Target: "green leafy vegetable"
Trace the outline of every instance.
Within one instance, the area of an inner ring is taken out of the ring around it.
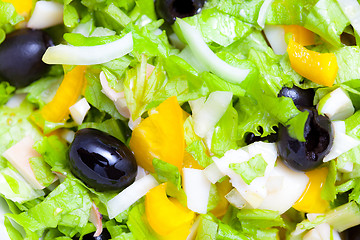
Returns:
[[[261,155],[262,154],[257,154],[249,160],[245,162],[239,163],[233,163],[229,165],[229,167],[242,177],[242,178],[246,184],[249,184],[256,178],[264,175],[267,164],[266,162]]]

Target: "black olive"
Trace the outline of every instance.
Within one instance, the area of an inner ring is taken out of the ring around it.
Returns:
[[[318,115],[317,111],[313,108],[304,108],[300,110],[309,112],[308,118],[305,124],[304,132],[305,142],[301,142],[289,136],[287,128],[283,126],[280,126],[279,133],[279,140],[277,144],[278,151],[285,164],[294,169],[303,171],[307,171],[315,168],[321,164],[323,159],[329,152],[332,146],[333,140],[333,131],[330,120],[326,116]]]
[[[87,185],[99,191],[122,190],[134,182],[137,172],[137,164],[134,156],[130,149],[126,145],[116,138],[106,133],[96,129],[87,128],[76,131],[75,137],[70,146],[69,153],[69,161],[71,170],[75,176],[82,180]]]
[[[85,240],[107,240],[111,239],[111,235],[110,234],[106,228],[104,228],[102,232],[98,237],[94,237],[94,232],[84,235],[82,239]]]
[[[202,7],[204,6],[205,0],[155,0],[155,8],[157,15],[159,18],[163,18],[167,23],[172,24],[173,24],[177,17],[182,18],[192,16],[200,12]]]
[[[24,87],[30,84],[41,77],[48,72],[50,67],[42,61],[42,57],[48,47],[54,45],[48,34],[41,30],[19,29],[7,35],[5,40],[0,45],[0,81],[7,81],[12,85],[19,88]]]
[[[292,99],[296,107],[313,107],[313,101],[315,93],[316,92],[312,89],[302,89],[296,86],[291,87],[293,88],[284,87],[281,89],[278,95],[278,97],[285,96],[283,97],[288,97]]]
[[[360,240],[360,225],[356,225],[358,226],[355,226],[346,230],[346,240]]]
[[[263,137],[259,136],[256,136],[254,133],[250,132],[246,133],[245,138],[245,143],[249,145],[250,144],[259,141],[266,141],[271,143],[272,142],[276,142],[278,137],[278,129],[275,125],[274,129],[276,132]],[[263,130],[261,126],[259,127],[259,131],[262,135],[263,131]]]

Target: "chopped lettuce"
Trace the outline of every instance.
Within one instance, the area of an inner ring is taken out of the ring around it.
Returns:
[[[223,156],[225,152],[231,149],[237,149],[236,137],[237,139],[237,131],[238,115],[236,111],[233,106],[229,106],[229,107],[225,113],[216,125],[212,136],[211,145],[211,152],[219,156]]]
[[[0,106],[5,104],[10,98],[15,90],[15,87],[11,86],[8,82],[0,82]]]
[[[207,152],[206,148],[201,140],[197,140],[193,142],[188,146],[186,147],[186,151],[191,154],[193,158],[197,161],[199,165],[205,168],[206,167],[212,163],[214,161],[207,155],[206,150]]]
[[[177,189],[181,189],[181,175],[177,167],[171,164],[156,158],[154,158],[153,161],[153,165],[155,170],[156,176],[156,177],[159,181],[160,182],[169,182],[175,185]]]
[[[340,36],[341,34],[349,23],[348,19],[346,18],[336,0],[319,0],[315,5],[310,11],[306,17],[304,26],[308,29],[312,31],[321,36],[324,40],[337,47],[341,46]]]
[[[238,163],[233,163],[229,165],[230,169],[231,169],[235,172],[240,175],[246,184],[250,184],[255,178],[259,177],[264,176],[265,170],[267,166],[267,164],[261,154],[257,154],[246,162]]]
[[[134,68],[129,69],[126,73],[126,76],[124,82],[124,91],[127,105],[130,111],[132,120],[135,120],[140,117],[147,110],[148,110],[147,106],[151,101],[156,93],[163,87],[165,79],[162,62],[159,61],[151,73],[148,73],[148,65],[146,56],[142,55],[140,63]],[[151,74],[151,75],[147,77],[147,74]]]

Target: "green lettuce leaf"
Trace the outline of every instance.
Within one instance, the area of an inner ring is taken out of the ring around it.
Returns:
[[[145,205],[143,201],[142,201],[137,204],[133,206],[129,213],[129,218],[127,224],[133,235],[135,239],[140,239],[157,240],[159,239],[157,235],[152,229],[149,224],[146,217],[145,210]]]
[[[116,119],[124,119],[117,110],[114,104],[106,95],[101,92],[102,87],[100,83],[99,74],[101,73],[97,70],[93,69],[87,71],[86,76],[87,83],[84,96],[89,103],[101,111],[103,111],[109,114]]]
[[[198,162],[198,164],[205,168],[213,162],[211,158],[211,157],[208,156],[206,152],[206,148],[201,140],[196,140],[186,147],[186,151],[191,154],[194,159]]]
[[[173,183],[176,187],[178,189],[182,188],[181,187],[181,175],[177,167],[171,164],[156,158],[154,158],[152,163],[154,167],[156,175],[156,178],[161,182],[169,182]]]
[[[92,46],[101,45],[105,44],[110,43],[117,40],[121,38],[121,37],[116,35],[114,36],[93,37],[86,37],[79,33],[65,33],[63,37],[68,43],[74,46]]]
[[[40,109],[41,108],[53,98],[62,80],[62,77],[55,77],[49,76],[51,77],[45,77],[38,80],[26,87],[18,90],[17,93],[26,93],[26,99],[30,102],[37,105]]]
[[[45,162],[50,166],[51,166],[51,171],[58,172],[65,174],[69,172],[68,166],[67,153],[68,148],[65,142],[61,140],[60,140],[58,136],[54,135],[53,135],[49,137],[45,137],[41,140],[36,142],[34,146],[34,149],[41,154]]]
[[[10,98],[11,97],[13,92],[15,91],[15,87],[11,86],[8,82],[0,82],[0,106],[5,104]]]
[[[129,134],[129,130],[130,131],[124,123],[118,120],[112,119],[108,119],[104,121],[99,123],[95,122],[84,122],[81,126],[80,124],[79,129],[86,128],[94,128],[100,130],[109,134],[115,137],[121,141],[121,142],[126,143],[126,139],[127,139],[126,135]]]
[[[336,180],[337,174],[336,163],[335,161],[331,161],[329,164],[329,169],[327,177],[325,183],[322,188],[321,193],[321,198],[328,201],[334,201],[336,197]]]
[[[274,25],[303,25],[305,19],[309,11],[317,1],[315,0],[274,0],[270,6],[266,15],[266,23]]]
[[[346,17],[343,13],[338,4],[335,0],[319,0],[315,5],[310,11],[305,20],[304,27],[312,31],[321,36],[324,40],[337,47],[341,47],[340,35],[344,30],[349,23],[348,19]]]
[[[0,194],[6,198],[21,204],[28,201],[35,199],[39,197],[44,196],[44,191],[40,190],[36,190],[31,187],[16,170],[8,167],[0,170]]]
[[[222,117],[216,125],[212,136],[211,145],[211,152],[219,156],[223,156],[225,152],[231,149],[237,149],[237,142],[236,144],[237,137],[237,132],[238,114],[234,107],[230,106],[229,107]]]
[[[47,196],[44,201],[31,208],[26,212],[18,214],[9,214],[8,216],[18,223],[23,226],[27,234],[35,234],[40,237],[46,228],[56,228],[57,226],[70,227],[76,231],[72,231],[71,237],[81,230],[88,222],[92,202],[87,190],[81,185],[77,183],[69,178],[67,178]]]
[[[204,9],[200,14],[196,15],[192,18],[187,19],[191,22],[195,21],[196,26],[201,32],[203,37],[206,42],[213,42],[217,44],[225,47],[238,40],[245,38],[252,30],[252,25],[242,21],[238,18],[222,12],[215,8],[211,8],[209,9]]]
[[[0,1],[0,43],[5,39],[5,35],[10,29],[18,23],[24,20],[24,17],[20,16],[16,11],[13,5],[12,4],[8,2],[4,2]]]
[[[41,185],[46,187],[53,183],[55,181],[56,175],[52,173],[51,168],[43,159],[42,157],[35,157],[29,159],[30,165],[34,173],[36,178]]]
[[[146,55],[142,55],[140,63],[134,68],[129,69],[126,73],[126,76],[124,82],[124,90],[125,94],[126,102],[131,114],[131,118],[134,120],[138,118],[147,110],[147,106],[152,100],[157,92],[163,87],[165,79],[164,71],[162,62],[159,61],[156,65],[150,76],[146,78],[147,60]]]
[[[267,164],[266,162],[261,155],[262,154],[257,154],[246,162],[238,163],[233,163],[228,166],[235,172],[240,175],[246,184],[250,184],[255,178],[259,177],[264,176],[265,171]]]
[[[40,132],[38,128],[29,121],[29,117],[33,112],[34,106],[26,101],[22,101],[24,102],[18,107],[14,108],[10,108],[4,105],[0,107],[0,133],[1,137],[0,152],[0,169],[7,167],[7,161],[2,155],[2,153],[26,136],[30,136],[36,141],[42,138],[42,134]]]
[[[228,14],[236,17],[245,22],[257,25],[257,21],[260,9],[264,1],[262,0],[248,0],[244,1],[240,0],[219,0],[217,5],[216,6],[219,10]]]
[[[202,239],[211,240],[215,240],[217,239],[217,235],[218,225],[213,219],[210,215],[209,215],[204,214],[200,215],[200,221],[197,234],[195,240],[204,240]]]

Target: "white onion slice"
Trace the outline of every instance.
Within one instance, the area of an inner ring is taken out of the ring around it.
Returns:
[[[360,144],[360,141],[345,134],[345,123],[342,121],[333,121],[334,138],[332,147],[329,153],[324,157],[323,162],[327,162],[333,159],[334,159],[344,153],[356,147]]]
[[[237,188],[233,188],[229,193],[225,195],[225,197],[228,201],[230,204],[239,209],[241,209],[245,207],[246,205],[246,201],[242,196],[236,189]]]
[[[37,29],[42,29],[50,27],[55,26],[62,23],[63,21],[63,5],[59,3],[50,1],[37,1],[34,10],[28,22],[27,26],[28,28]]]
[[[267,195],[264,199],[262,203],[259,207],[259,209],[265,209],[270,210],[277,211],[281,214],[283,213],[293,206],[296,201],[297,201],[304,191],[308,183],[309,179],[304,172],[294,171],[285,166],[281,161],[278,161],[277,164],[271,172],[269,178],[276,177],[283,178],[282,183],[282,188],[280,189],[276,189],[277,187],[269,187],[273,190],[274,188],[277,190],[271,192],[269,191]],[[276,181],[272,182],[276,184]]]
[[[187,240],[195,240],[198,230],[198,228],[200,224],[200,214],[195,220],[191,228],[190,227],[190,232],[186,239]]]
[[[357,33],[359,36],[360,34],[360,5],[358,1],[356,0],[337,0],[343,12],[349,20],[354,29]]]
[[[76,123],[77,125],[81,125],[86,115],[90,109],[90,105],[89,104],[85,98],[82,98],[69,108],[71,116]]]
[[[266,16],[268,9],[272,3],[274,1],[272,0],[265,0],[260,9],[258,18],[257,22],[260,27],[263,28],[264,28],[265,24]]]
[[[24,93],[20,94],[16,94],[10,98],[6,104],[7,107],[11,108],[15,108],[19,107],[26,97],[27,93]]]
[[[203,106],[199,109],[196,108],[196,112],[193,112],[194,128],[195,133],[200,137],[203,138],[205,137],[209,130],[211,130],[221,118],[226,111],[232,99],[232,93],[223,91],[217,91],[211,93]]]
[[[281,55],[285,54],[287,49],[287,45],[285,41],[285,31],[283,27],[278,25],[265,25],[264,30],[265,35],[273,50],[275,54],[280,55]]]
[[[119,214],[121,213],[127,209],[134,203],[142,197],[151,189],[157,186],[159,184],[158,183],[152,175],[146,175],[146,176],[136,181],[117,195],[112,199],[108,201],[107,208],[108,214],[110,219],[114,218]]]
[[[48,48],[43,57],[43,61],[48,64],[56,64],[79,65],[91,65],[104,63],[123,56],[131,52],[133,48],[133,40],[132,35],[133,34],[129,33],[120,39],[106,44],[94,46],[76,46],[64,45],[62,44]]]
[[[244,80],[247,76],[250,71],[249,69],[241,69],[230,65],[224,61],[219,58],[207,45],[204,40],[199,30],[198,30],[181,19],[178,18],[177,21],[180,27],[184,37],[193,53],[196,58],[207,67],[210,71],[215,73],[218,76],[231,83],[237,84]]]
[[[215,163],[213,163],[209,165],[209,166],[204,169],[204,172],[209,181],[213,184],[214,184],[220,180],[221,178],[225,176],[219,169]]]
[[[207,214],[207,208],[210,190],[211,183],[206,177],[203,170],[187,168],[183,168],[183,182],[184,188],[187,198],[187,207],[191,210],[198,213]]]

